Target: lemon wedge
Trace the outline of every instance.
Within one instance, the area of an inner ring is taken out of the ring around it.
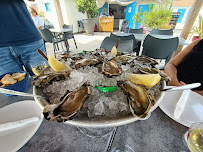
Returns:
[[[114,45],[111,51],[111,54],[116,55],[117,53],[117,49]]]
[[[55,58],[52,56],[48,56],[48,62],[51,68],[56,72],[58,72],[68,69],[67,67]]]
[[[132,83],[141,84],[142,84],[148,87],[148,88],[151,87],[155,86],[161,79],[161,76],[158,74],[127,74],[127,80],[131,81]]]

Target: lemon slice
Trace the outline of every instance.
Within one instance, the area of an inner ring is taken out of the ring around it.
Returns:
[[[127,74],[127,80],[131,81],[132,83],[141,84],[142,84],[148,87],[148,88],[151,87],[155,86],[161,79],[161,76],[158,74]]]
[[[111,54],[116,55],[117,53],[117,49],[114,45],[111,51]]]
[[[51,68],[56,72],[58,72],[68,69],[67,67],[55,58],[52,56],[48,56],[48,62]]]

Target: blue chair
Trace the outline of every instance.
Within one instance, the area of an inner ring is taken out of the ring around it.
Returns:
[[[144,40],[143,45],[142,55],[148,56],[155,59],[165,59],[165,64],[164,66],[169,62],[171,58],[174,51],[177,50],[178,44],[179,44],[179,40],[178,37],[176,37],[168,39],[162,39],[156,38],[148,34]],[[162,67],[159,69],[163,69],[165,67]]]
[[[161,30],[153,28],[150,33],[150,34],[154,34],[165,35],[173,35],[173,29],[165,30]]]

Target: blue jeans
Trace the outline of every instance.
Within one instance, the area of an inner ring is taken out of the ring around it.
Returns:
[[[30,75],[32,76],[35,74],[32,72],[31,65],[33,63],[35,63],[43,60],[48,65],[47,61],[38,53],[37,49],[39,49],[43,51],[46,56],[46,53],[44,45],[43,40],[39,40],[28,44],[17,46],[0,47],[0,75],[10,72],[14,72],[23,71],[23,66]]]

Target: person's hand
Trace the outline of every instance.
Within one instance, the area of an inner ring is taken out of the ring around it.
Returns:
[[[176,80],[173,80],[169,81],[168,85],[173,86],[181,86],[186,85],[184,82]]]

